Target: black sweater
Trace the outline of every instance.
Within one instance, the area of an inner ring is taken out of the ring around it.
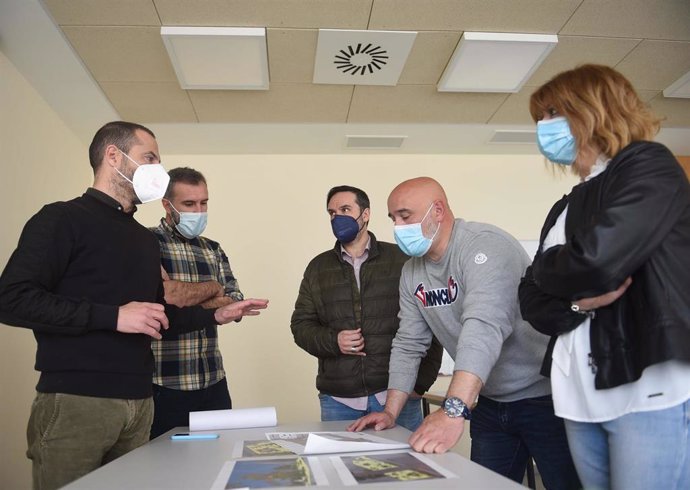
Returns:
[[[100,191],[89,189],[84,195],[68,202],[57,202],[45,206],[26,223],[17,247],[0,278],[0,322],[33,330],[37,341],[36,368],[41,374],[37,387],[40,392],[56,392],[90,396],[135,399],[151,396],[153,359],[150,347],[151,337],[141,334],[125,334],[116,331],[118,307],[133,301],[164,303],[158,242],[154,235],[135,220],[132,213],[123,212],[119,203]],[[184,331],[186,326],[206,327],[215,323],[214,311],[197,307],[181,309],[166,304],[166,313],[170,322],[170,331]]]

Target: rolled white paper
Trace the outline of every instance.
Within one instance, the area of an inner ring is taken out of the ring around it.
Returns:
[[[189,425],[190,431],[235,429],[277,426],[277,416],[275,407],[258,407],[260,408],[236,409],[206,411],[190,412],[189,417]]]

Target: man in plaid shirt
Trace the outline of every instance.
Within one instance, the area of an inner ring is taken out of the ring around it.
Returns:
[[[233,274],[227,257],[218,243],[201,236],[206,224],[208,193],[206,181],[201,173],[190,168],[177,168],[169,171],[170,182],[162,203],[166,213],[157,227],[151,229],[159,239],[166,302],[179,306],[200,305],[207,308],[215,308],[244,298]],[[203,329],[152,342],[155,361],[155,368],[153,380],[154,418],[150,438],[154,438],[175,427],[188,425],[190,411],[231,409],[231,402],[218,343],[217,325]]]

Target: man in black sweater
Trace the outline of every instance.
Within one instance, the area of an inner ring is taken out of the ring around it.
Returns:
[[[135,204],[161,198],[169,180],[160,163],[155,135],[145,127],[128,122],[111,122],[99,129],[89,147],[89,158],[95,175],[93,187],[74,200],[46,205],[27,222],[15,250],[0,277],[0,323],[33,329],[37,344],[36,369],[41,372],[27,432],[29,449],[27,455],[32,459],[34,488],[42,490],[58,488],[147,442],[152,418],[151,380],[153,368],[150,338],[160,339],[167,330],[181,332],[187,324],[198,328],[227,323],[247,315],[256,315],[268,305],[266,300],[251,299],[233,303],[215,310],[198,307],[180,308],[165,304],[160,268],[159,244],[154,235],[134,219]]]

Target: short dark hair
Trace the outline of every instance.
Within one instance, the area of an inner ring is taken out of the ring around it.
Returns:
[[[360,211],[370,208],[370,203],[368,195],[362,190],[358,188],[352,186],[344,185],[340,185],[342,186],[337,186],[330,189],[327,195],[326,207],[333,196],[338,193],[343,192],[350,192],[355,194],[355,201],[360,208]]]
[[[139,124],[123,121],[114,121],[106,124],[97,131],[89,147],[89,158],[91,166],[95,174],[101,165],[104,155],[106,147],[112,144],[116,146],[123,152],[128,153],[132,146],[139,141],[135,134],[137,130],[144,131],[155,138],[154,133],[149,129]]]
[[[187,167],[179,167],[169,170],[168,174],[170,178],[168,186],[164,197],[168,200],[172,198],[174,185],[179,182],[191,185],[198,185],[202,183],[206,184],[206,180],[202,173],[194,169]]]

